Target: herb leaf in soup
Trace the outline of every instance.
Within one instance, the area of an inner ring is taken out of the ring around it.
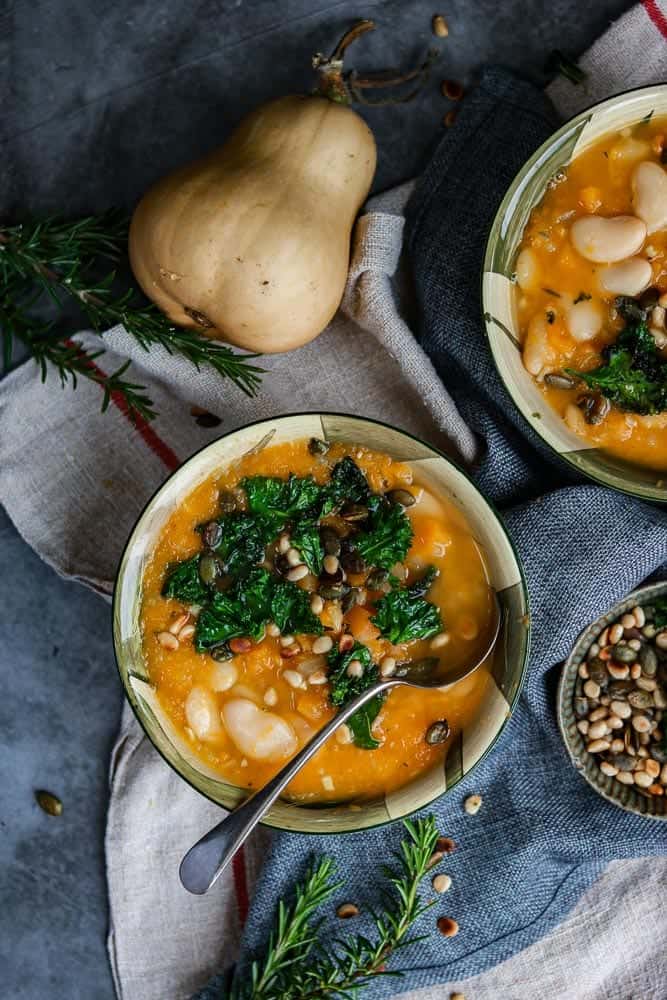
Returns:
[[[245,478],[241,483],[247,497],[249,512],[266,517],[277,525],[277,531],[287,521],[297,515],[310,510],[317,504],[321,496],[321,488],[311,476],[298,477],[291,473],[287,480],[273,477],[257,476]]]
[[[424,576],[407,588],[395,588],[376,603],[376,613],[371,620],[385,638],[395,645],[418,639],[427,639],[442,631],[443,626],[438,608],[433,604],[424,599],[424,595],[437,575],[437,570],[432,566]]]
[[[401,506],[378,496],[372,496],[368,503],[370,513],[363,532],[355,537],[355,548],[368,565],[376,566],[382,569],[388,569],[405,558],[412,542],[413,533],[410,521]]]
[[[322,514],[328,513],[346,502],[362,503],[366,501],[370,494],[370,488],[364,473],[350,457],[346,456],[334,466],[329,482],[325,488],[325,498],[322,510]]]
[[[168,573],[162,589],[162,596],[176,599],[188,604],[204,604],[210,599],[210,591],[201,579],[199,572],[199,554],[175,565]]]
[[[284,581],[274,583],[274,590],[271,603],[271,618],[283,633],[321,635],[323,628],[320,620],[312,611],[310,605],[310,594],[291,583]]]
[[[322,570],[324,551],[320,535],[320,530],[317,522],[304,519],[295,523],[291,530],[291,543],[299,552],[303,561],[312,573],[318,576]]]
[[[342,706],[376,682],[378,677],[378,669],[368,648],[357,642],[350,651],[342,652],[335,646],[329,654],[328,659],[329,668],[330,700],[334,706]],[[379,695],[363,706],[348,721],[348,725],[352,732],[355,744],[365,749],[375,749],[381,744],[371,735],[371,726],[380,709],[384,699],[384,695]],[[350,676],[347,667],[356,660],[362,667],[361,676]]]
[[[265,554],[265,547],[274,535],[273,525],[265,519],[244,513],[232,513],[219,518],[218,523],[222,531],[220,540],[215,549],[223,564],[226,573],[236,576],[262,561]]]
[[[578,371],[566,368],[566,373],[578,377],[590,388],[598,391],[621,409],[642,414],[654,414],[667,410],[667,363],[662,358],[654,340],[645,323],[627,324],[615,343],[605,350],[606,363],[590,371]]]
[[[214,593],[208,605],[201,612],[197,621],[195,643],[197,651],[201,652],[227,642],[232,638],[249,637],[257,641],[262,638],[267,622],[274,621],[285,632],[320,634],[323,629],[319,620],[310,610],[309,595],[292,583],[278,579],[263,568],[257,567],[235,582],[227,591]]]

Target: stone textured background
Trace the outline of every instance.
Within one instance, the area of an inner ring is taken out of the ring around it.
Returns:
[[[451,27],[448,39],[434,40],[429,27],[436,5],[417,0],[356,3],[277,0],[115,0],[8,0],[0,12],[0,179],[0,215],[18,221],[30,213],[84,214],[115,206],[130,208],[149,183],[166,171],[221,143],[242,115],[264,99],[308,88],[311,53],[331,50],[344,30],[360,16],[375,18],[379,28],[350,49],[350,64],[362,69],[412,66],[433,43],[442,51],[426,91],[414,105],[362,110],[376,135],[380,156],[375,191],[416,175],[440,133],[442,116],[448,108],[437,87],[444,77],[473,85],[478,67],[490,61],[507,64],[541,81],[546,54],[556,46],[576,56],[628,5],[626,0],[553,0],[450,0],[440,9]],[[14,1000],[112,1000],[114,995],[105,955],[106,911],[103,850],[107,758],[120,713],[121,693],[112,654],[109,608],[100,598],[60,579],[28,549],[0,509],[0,943],[1,995]],[[64,812],[60,819],[47,818],[34,803],[33,789],[48,788],[63,798]]]

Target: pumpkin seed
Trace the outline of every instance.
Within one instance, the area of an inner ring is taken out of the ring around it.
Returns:
[[[220,567],[217,559],[210,554],[206,554],[201,557],[199,564],[199,574],[201,579],[206,585],[212,585],[218,575]]]
[[[635,758],[625,753],[612,754],[613,763],[619,770],[626,771],[630,771],[634,768]]]
[[[609,679],[605,662],[598,658],[594,658],[588,662],[588,667],[589,677],[600,686],[606,685]]]
[[[323,547],[326,554],[338,557],[341,551],[341,539],[335,530],[329,526],[323,526],[320,530],[320,536]]]
[[[344,569],[347,573],[360,574],[366,571],[367,567],[365,562],[361,556],[356,552],[352,550],[349,550],[342,553],[341,558],[341,563]]]
[[[657,655],[652,647],[645,645],[639,651],[638,659],[643,671],[644,675],[650,678],[654,677],[657,673],[658,663]]]
[[[318,592],[321,597],[326,600],[337,600],[345,596],[350,589],[348,585],[342,582],[337,584],[323,583],[318,587]]]
[[[309,453],[314,456],[327,454],[330,448],[330,444],[324,440],[313,437],[309,440],[308,449]]]
[[[222,529],[220,525],[217,521],[211,521],[205,525],[202,531],[202,539],[205,546],[210,549],[216,549],[222,538]]]
[[[222,662],[232,658],[232,654],[227,643],[220,643],[213,646],[208,650],[209,654],[215,661]]]
[[[634,690],[628,694],[627,699],[629,703],[633,708],[640,709],[647,709],[653,707],[653,695],[649,692],[638,690]]]
[[[239,498],[235,492],[228,490],[222,490],[219,492],[218,503],[220,510],[224,513],[231,513],[236,511],[239,506]]]
[[[368,507],[361,504],[353,503],[347,503],[343,509],[340,516],[346,521],[351,522],[358,522],[364,520],[368,517],[369,513]]]
[[[634,683],[630,680],[620,680],[612,682],[609,686],[609,694],[615,699],[622,699],[626,698],[628,693],[634,689]]]
[[[618,662],[625,664],[629,664],[634,663],[637,658],[635,651],[624,643],[619,643],[614,647],[613,658]]]
[[[389,577],[388,571],[381,569],[376,569],[369,574],[366,581],[366,587],[371,590],[379,590],[387,581]]]
[[[563,373],[549,373],[544,376],[544,382],[549,386],[560,389],[570,389],[575,388],[577,384],[577,380]]]
[[[587,716],[588,712],[588,699],[585,697],[575,697],[574,702],[574,711],[577,718],[583,718]]]
[[[344,613],[346,613],[355,605],[364,602],[359,599],[363,596],[359,588],[351,588],[348,593],[343,596],[341,606]]]
[[[436,745],[445,742],[450,733],[450,726],[446,720],[438,720],[429,726],[426,732],[425,737],[426,742],[430,745]]]
[[[41,809],[50,816],[56,817],[61,815],[63,811],[63,806],[61,800],[52,793],[45,790],[36,790],[34,794],[37,802]]]
[[[414,495],[405,489],[395,489],[390,491],[386,495],[391,501],[403,507],[409,507],[415,504],[416,501]]]

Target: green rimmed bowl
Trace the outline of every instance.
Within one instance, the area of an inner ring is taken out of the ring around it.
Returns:
[[[195,755],[161,708],[144,663],[140,625],[141,585],[144,570],[166,521],[186,496],[216,470],[224,468],[270,438],[272,444],[315,436],[333,442],[359,443],[411,463],[436,492],[449,498],[465,515],[485,556],[490,582],[498,596],[503,613],[501,632],[490,663],[492,680],[475,719],[449,747],[445,761],[396,792],[374,801],[305,806],[279,800],[264,819],[269,826],[301,832],[329,833],[359,830],[402,818],[423,807],[452,788],[490,750],[510,716],[520,692],[528,656],[529,624],[527,594],[520,563],[499,517],[462,470],[429,445],[389,425],[348,415],[311,413],[279,417],[235,430],[199,451],[170,476],[148,504],[134,528],[121,559],[114,592],[113,631],[117,663],[128,700],[148,738],[177,773],[206,797],[230,810],[245,798],[245,791],[224,780]]]
[[[583,631],[579,637],[563,668],[558,688],[558,721],[562,736],[574,767],[596,791],[606,799],[626,810],[646,817],[667,820],[667,795],[660,797],[649,795],[636,787],[621,784],[612,777],[602,774],[596,762],[597,758],[586,751],[585,739],[577,728],[577,719],[574,712],[574,699],[580,680],[578,673],[579,666],[587,659],[588,650],[604,630],[626,612],[630,611],[637,605],[649,605],[657,598],[667,596],[667,581],[640,588],[621,601]]]
[[[560,416],[549,405],[522,363],[516,301],[516,288],[511,279],[524,229],[533,208],[541,201],[550,180],[573,160],[605,135],[639,123],[649,116],[667,115],[667,85],[656,85],[621,94],[600,103],[574,117],[554,133],[532,156],[514,179],[496,214],[486,246],[482,284],[483,309],[487,335],[493,358],[500,376],[519,411],[537,434],[564,460],[594,480],[612,488],[650,500],[667,502],[667,474],[626,462],[590,445],[571,431]]]

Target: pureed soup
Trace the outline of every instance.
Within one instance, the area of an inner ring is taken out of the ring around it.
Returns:
[[[524,365],[537,382],[549,404],[564,418],[572,431],[592,444],[626,460],[658,470],[667,470],[667,334],[664,326],[667,303],[667,174],[665,170],[667,118],[646,121],[605,138],[583,153],[555,178],[527,224],[516,264],[517,301]]]
[[[472,662],[485,650],[493,625],[494,608],[482,554],[462,513],[447,499],[439,497],[415,477],[409,465],[363,447],[304,440],[265,448],[214,474],[191,493],[168,520],[144,575],[141,618],[144,655],[160,704],[194,753],[229,782],[252,790],[262,786],[341,706],[380,676],[389,677],[406,662],[437,656],[445,668]],[[400,787],[444,758],[453,736],[478,716],[491,678],[483,666],[445,692],[398,688],[368,703],[333,735],[290,784],[287,797],[300,802],[327,802],[374,798]]]

